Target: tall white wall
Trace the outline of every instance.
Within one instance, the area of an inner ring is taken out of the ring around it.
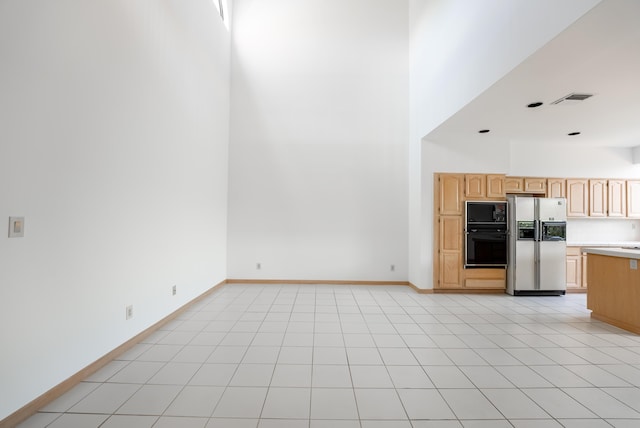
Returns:
[[[0,344],[0,415],[2,419],[219,282],[226,278],[226,239],[230,37],[210,0],[88,0],[5,0],[0,3],[0,226]],[[8,216],[26,216],[25,238],[7,238]],[[125,322],[125,305],[134,305],[134,318]],[[171,296],[171,285],[177,285],[178,296]]]
[[[535,147],[519,144],[512,144],[510,148],[509,173],[513,175],[570,177],[579,178],[640,178],[640,164],[633,164],[633,147],[619,147],[587,146],[579,144],[551,144],[539,143]]]
[[[432,288],[432,235],[433,213],[432,180],[433,172],[442,170],[445,165],[455,164],[457,158],[435,159],[428,153],[421,153],[425,148],[421,141],[431,131],[502,77],[565,28],[597,4],[600,0],[571,0],[560,2],[553,0],[530,1],[526,0],[410,0],[410,76],[410,135],[409,234],[409,280],[420,288]],[[469,152],[476,153],[472,145]]]
[[[236,0],[234,10],[232,53],[232,104],[229,207],[229,278],[336,280],[407,280],[407,231],[408,51],[408,6],[405,0],[356,0],[329,3],[323,0]]]

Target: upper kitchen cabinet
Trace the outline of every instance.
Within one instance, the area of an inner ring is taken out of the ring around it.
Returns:
[[[465,174],[465,195],[467,200],[477,199],[494,198],[499,198],[503,199],[506,197],[505,190],[505,176],[502,174]]]
[[[439,202],[438,211],[440,215],[463,215],[464,199],[464,174],[436,174],[436,183],[438,194],[438,200]]]
[[[542,178],[524,177],[524,193],[546,193],[547,182],[546,178]]]
[[[627,180],[626,185],[626,199],[627,217],[637,218],[640,217],[640,180]]]
[[[486,176],[487,186],[487,198],[506,198],[505,189],[505,176],[501,174],[489,174]]]
[[[466,174],[465,177],[465,195],[467,199],[480,198],[486,198],[486,174]]]
[[[547,181],[547,190],[546,197],[562,197],[566,198],[566,180],[559,178],[548,178]]]
[[[589,214],[589,180],[583,179],[566,179],[567,205],[567,217],[587,217]]]
[[[591,179],[589,182],[589,217],[607,217],[607,180],[601,179]]]
[[[547,185],[547,178],[527,177],[505,177],[505,193],[545,193]]]
[[[607,189],[608,187],[608,217],[624,217],[627,215],[626,202],[627,202],[626,195],[626,180],[608,180]]]
[[[506,193],[522,193],[524,190],[524,178],[520,177],[505,177],[504,186]]]

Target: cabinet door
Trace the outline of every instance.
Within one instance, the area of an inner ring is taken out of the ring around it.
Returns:
[[[486,176],[487,188],[487,198],[505,198],[505,176],[501,174],[489,174]]]
[[[626,184],[625,180],[608,180],[608,217],[626,217]]]
[[[640,180],[627,180],[626,184],[627,210],[627,217],[637,218],[640,217]]]
[[[547,194],[546,192],[547,197],[566,197],[566,180],[557,178],[551,178],[547,180]]]
[[[584,179],[567,179],[566,183],[567,197],[567,217],[584,217],[588,216],[589,202],[589,191],[588,180]]]
[[[483,174],[466,174],[465,177],[465,195],[467,199],[476,198],[486,198],[486,176]]]
[[[457,288],[461,287],[462,252],[462,247],[463,225],[462,216],[441,216],[439,220],[439,235],[440,239],[439,248],[439,282],[438,286],[442,288]]]
[[[521,177],[505,177],[505,193],[519,193],[523,192],[524,188],[524,179]]]
[[[546,179],[542,178],[524,178],[524,193],[546,193]]]
[[[566,268],[567,288],[571,288],[575,289],[581,287],[581,278],[582,270],[581,263],[582,255],[566,255]]]
[[[589,181],[589,217],[605,217],[607,214],[607,180],[594,179]]]
[[[460,174],[440,174],[438,179],[439,191],[439,213],[442,215],[463,215],[464,187],[464,175]]]

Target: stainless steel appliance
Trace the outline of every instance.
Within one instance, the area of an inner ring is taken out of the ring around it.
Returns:
[[[500,267],[505,267],[507,263],[507,202],[483,201],[467,201],[465,205],[465,216],[466,220],[465,233],[465,268]]]
[[[513,295],[562,295],[566,293],[566,198],[545,198],[508,196],[508,221],[509,229],[507,279],[507,293]]]

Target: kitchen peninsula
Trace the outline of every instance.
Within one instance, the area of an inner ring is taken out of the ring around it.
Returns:
[[[587,295],[587,308],[592,311],[591,317],[640,335],[640,271],[637,264],[640,259],[640,248],[619,248],[588,248],[583,251],[587,252],[589,284]]]

